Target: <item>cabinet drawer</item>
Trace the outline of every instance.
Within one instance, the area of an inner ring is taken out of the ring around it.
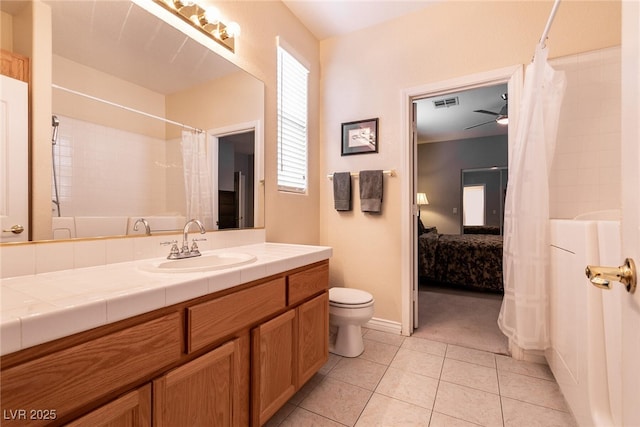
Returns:
[[[180,358],[182,346],[181,321],[178,313],[173,313],[51,354],[2,371],[1,379],[2,387],[1,395],[3,412],[10,413],[9,410],[27,409],[27,419],[3,419],[3,426],[16,425],[44,425],[52,421],[29,419],[29,409],[53,411],[58,420],[71,412],[115,390],[162,369]]]
[[[329,275],[329,266],[327,261],[325,263],[297,273],[291,274],[288,278],[288,304],[293,305],[309,297],[328,289]]]
[[[286,290],[284,278],[280,278],[203,303],[187,308],[188,334],[187,348],[189,353],[197,350],[223,337],[231,334],[258,321],[271,315],[286,306]]]

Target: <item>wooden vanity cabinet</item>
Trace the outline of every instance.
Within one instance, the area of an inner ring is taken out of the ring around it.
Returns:
[[[273,416],[324,364],[328,358],[328,292],[326,291],[320,295],[252,330],[252,425],[261,426]]]
[[[252,425],[261,426],[283,406],[328,360],[328,323],[329,319],[328,306],[328,263],[323,263],[314,267],[290,274],[287,278],[288,301],[290,310],[252,330],[252,396]]]
[[[54,352],[2,370],[1,379],[1,400],[3,413],[2,426],[31,426],[60,425],[61,420],[67,419],[83,407],[88,407],[108,394],[127,387],[138,379],[151,375],[180,360],[182,345],[181,323],[179,313],[173,313]]]
[[[178,427],[258,426],[264,424],[328,359],[328,260],[244,285],[235,290],[228,290],[141,315],[139,319],[129,319],[35,348],[25,350],[19,354],[2,356],[1,385],[3,426],[31,426]],[[15,412],[24,408],[53,410],[54,418],[24,419],[25,412]]]

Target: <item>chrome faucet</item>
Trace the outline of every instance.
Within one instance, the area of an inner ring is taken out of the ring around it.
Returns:
[[[205,234],[206,232],[205,228],[201,221],[200,221],[196,219],[192,219],[188,221],[184,227],[183,232],[183,240],[182,251],[189,251],[188,242],[188,233],[189,229],[192,224],[196,224],[199,228],[201,234]],[[196,245],[196,249],[197,251],[197,246],[195,243],[195,239],[193,245]]]
[[[170,252],[167,258],[170,259],[180,259],[200,256],[201,254],[196,241],[207,240],[205,239],[193,239],[191,247],[189,247],[188,240],[188,232],[192,224],[196,224],[199,228],[200,234],[205,234],[206,230],[202,222],[196,219],[190,219],[185,225],[183,231],[183,240],[181,249],[178,248],[176,241],[166,242],[160,244],[172,244]]]
[[[143,218],[141,218],[135,221],[133,229],[135,231],[138,231],[138,226],[141,222],[144,226],[146,235],[151,235],[151,231],[150,226],[147,220]]]
[[[161,245],[171,245],[170,252],[166,259],[180,259],[201,256],[198,246],[196,242],[207,239],[193,239],[191,248],[189,248],[188,241],[188,232],[192,224],[196,224],[199,228],[200,234],[205,234],[206,230],[202,222],[196,219],[190,219],[185,225],[183,231],[183,238],[182,247],[178,249],[177,241],[175,240],[161,243]]]

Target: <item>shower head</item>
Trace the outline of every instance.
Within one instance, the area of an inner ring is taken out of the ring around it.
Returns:
[[[53,129],[52,134],[52,144],[56,146],[58,132],[59,120],[56,115],[52,115],[52,125]]]

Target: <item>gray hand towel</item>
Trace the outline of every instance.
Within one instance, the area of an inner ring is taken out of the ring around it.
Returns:
[[[334,207],[338,211],[350,211],[352,207],[351,206],[351,176],[350,172],[337,172],[333,174]]]
[[[361,205],[361,211],[373,213],[381,213],[383,189],[383,170],[366,170],[359,172],[359,181]]]

